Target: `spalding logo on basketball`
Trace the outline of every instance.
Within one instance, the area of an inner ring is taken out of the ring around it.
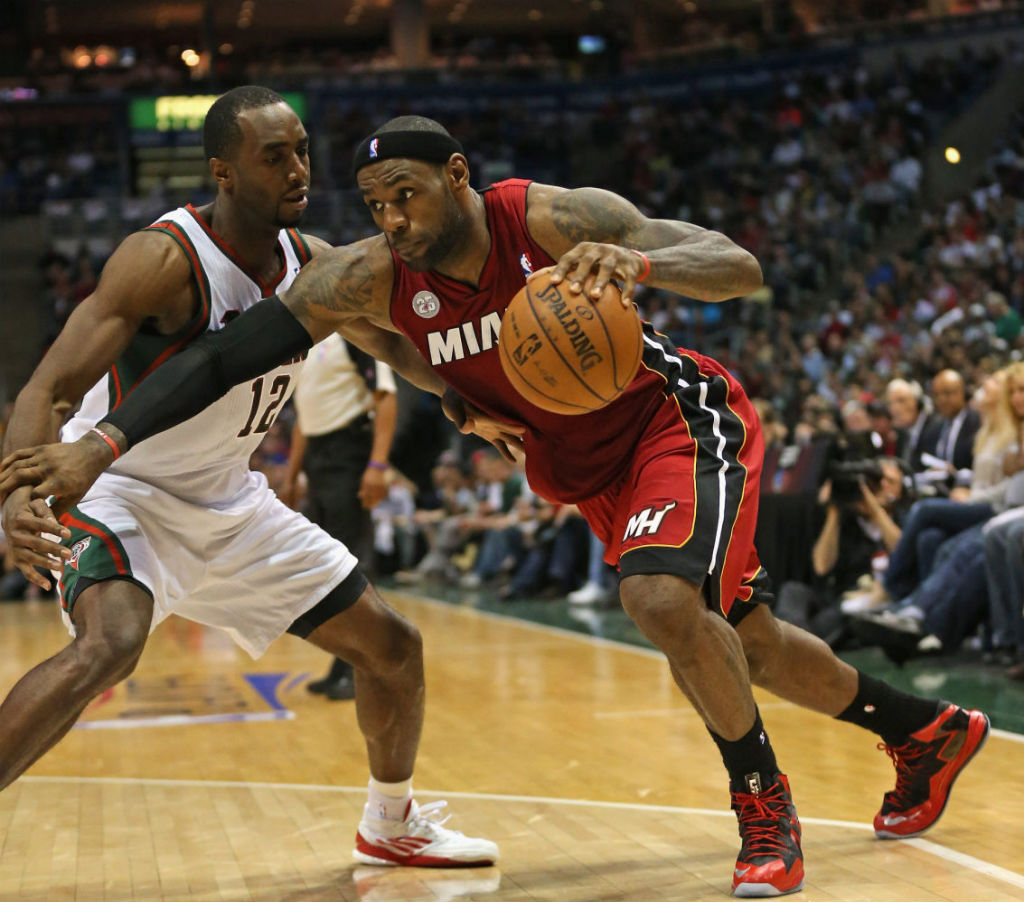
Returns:
[[[620,291],[610,282],[596,301],[585,293],[575,294],[570,291],[568,279],[553,285],[547,273],[541,273],[529,281],[511,300],[503,316],[499,338],[500,361],[504,372],[514,388],[527,400],[546,411],[564,414],[582,414],[601,409],[620,395],[632,381],[638,369],[642,352],[641,323],[634,309],[622,306]]]

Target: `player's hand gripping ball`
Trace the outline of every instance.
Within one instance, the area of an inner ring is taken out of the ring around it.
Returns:
[[[601,409],[618,397],[632,381],[638,369],[642,352],[641,322],[634,308],[623,306],[618,288],[609,281],[599,300],[589,297],[586,285],[583,293],[571,293],[568,279],[552,285],[548,274],[542,272],[530,279],[512,299],[503,315],[499,338],[500,359],[504,373],[518,393],[537,407],[559,414],[584,414]]]

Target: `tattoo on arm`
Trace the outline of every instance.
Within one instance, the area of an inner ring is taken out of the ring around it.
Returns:
[[[620,243],[624,234],[640,225],[643,217],[633,207],[631,216],[630,206],[615,196],[592,190],[581,189],[565,192],[552,201],[552,220],[558,232],[574,244],[584,241],[608,243]]]
[[[344,257],[322,257],[303,268],[302,272],[286,295],[286,302],[294,314],[303,322],[323,320],[327,324],[335,324],[339,316],[324,316],[325,312],[336,314],[369,315],[373,309],[374,271],[363,256],[354,259],[348,255]]]
[[[647,218],[629,201],[611,192],[592,188],[578,188],[558,194],[550,201],[551,221],[557,234],[573,246],[582,242],[610,244],[645,251],[655,266],[656,278],[651,284],[688,296],[712,302],[748,293],[762,283],[760,268],[750,255],[720,233],[681,221]]]

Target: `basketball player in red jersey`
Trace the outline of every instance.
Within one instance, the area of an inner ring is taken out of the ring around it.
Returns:
[[[121,451],[175,422],[234,384],[338,330],[417,384],[444,397],[446,413],[464,430],[473,430],[508,451],[522,449],[532,488],[553,501],[576,502],[622,572],[620,595],[626,611],[667,658],[674,678],[704,720],[724,759],[742,842],[731,883],[738,897],[792,893],[804,884],[799,820],[750,690],[752,682],[798,704],[876,731],[897,766],[897,784],[874,819],[876,834],[885,838],[916,835],[933,824],[944,809],[952,781],[982,744],[989,728],[985,714],[907,695],[845,665],[820,639],[771,617],[766,579],[753,546],[762,441],[758,420],[741,388],[723,367],[707,357],[677,348],[645,324],[642,367],[625,393],[599,412],[567,417],[538,410],[513,391],[500,369],[496,339],[502,311],[532,272],[548,265],[582,297],[585,283],[597,296],[609,279],[620,281],[625,304],[640,281],[712,302],[748,293],[762,281],[757,261],[722,235],[682,222],[649,219],[616,194],[589,188],[570,190],[512,179],[475,192],[461,147],[438,123],[421,117],[403,117],[385,124],[359,146],[354,161],[357,182],[382,235],[329,252],[304,269],[283,298],[269,299],[216,335],[166,363],[101,424]],[[0,492],[32,482],[35,496],[73,500],[110,461],[114,451],[97,436],[86,436],[73,446],[39,448],[7,458],[0,473]]]

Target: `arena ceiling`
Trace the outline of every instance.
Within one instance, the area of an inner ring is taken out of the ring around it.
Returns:
[[[586,33],[605,23],[611,25],[638,18],[657,29],[681,27],[695,16],[710,18],[754,12],[769,0],[46,0],[20,0],[23,25],[32,39],[101,41],[114,42],[164,31],[178,40],[182,33],[194,30],[198,36],[208,21],[218,42],[247,39],[264,44],[267,38],[352,37],[386,34],[394,5],[423,6],[432,30],[454,30],[465,33],[539,32]]]

